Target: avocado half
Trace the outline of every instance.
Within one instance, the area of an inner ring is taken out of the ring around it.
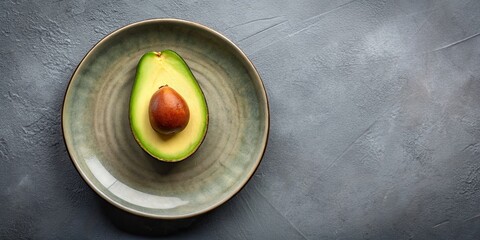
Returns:
[[[197,81],[184,60],[175,52],[171,50],[165,50],[160,52],[149,52],[143,55],[138,64],[135,81],[132,90],[130,100],[130,109],[129,116],[131,129],[136,140],[141,147],[148,153],[156,159],[167,162],[175,162],[183,160],[195,152],[201,144],[206,134],[208,125],[208,109],[205,97]],[[172,135],[163,135],[156,132],[152,127],[149,120],[149,103],[153,94],[162,86],[167,85],[179,93],[185,100],[190,110],[190,118],[186,127],[181,131]]]

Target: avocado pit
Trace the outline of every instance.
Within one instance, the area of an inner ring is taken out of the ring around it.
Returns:
[[[172,88],[166,85],[160,87],[152,96],[149,105],[149,120],[152,127],[155,131],[161,134],[168,135],[177,133],[183,130],[188,124],[190,116],[190,112],[187,104],[181,95]]]

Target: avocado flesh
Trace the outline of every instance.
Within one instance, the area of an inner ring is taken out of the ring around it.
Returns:
[[[136,140],[143,149],[152,156],[159,160],[170,162],[174,162],[182,160],[186,158],[195,152],[202,142],[206,134],[208,122],[208,111],[206,101],[203,93],[198,83],[184,60],[176,53],[170,50],[166,50],[161,52],[149,52],[143,55],[138,64],[136,76],[131,95],[130,102],[130,123],[132,131]],[[181,131],[172,135],[163,135],[156,132],[152,127],[149,121],[149,103],[153,94],[162,86],[167,85],[179,93],[185,100],[190,110],[190,119],[187,126]]]

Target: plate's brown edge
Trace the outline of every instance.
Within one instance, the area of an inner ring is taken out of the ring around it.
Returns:
[[[76,67],[71,76],[63,97],[62,110],[61,115],[62,135],[65,146],[70,159],[74,165],[77,171],[90,188],[91,188],[100,196],[108,202],[117,207],[127,212],[140,216],[155,219],[162,219],[169,220],[191,218],[204,214],[214,209],[228,201],[238,194],[246,185],[254,175],[263,159],[268,143],[270,131],[270,109],[268,96],[263,82],[255,66],[242,50],[226,37],[222,34],[202,24],[186,20],[171,18],[152,18],[132,23],[119,28],[109,33],[92,46]],[[115,34],[123,30],[134,26],[143,24],[150,22],[177,22],[198,27],[216,35],[230,44],[237,52],[242,57],[253,67],[254,73],[260,82],[261,84],[266,103],[266,115],[267,113],[266,124],[267,129],[265,136],[263,150],[258,159],[255,168],[251,171],[250,175],[232,195],[205,209],[195,212],[189,214],[172,216],[166,215],[162,215],[150,214],[138,211],[122,205],[107,196],[98,189],[87,178],[80,170],[69,149],[69,145],[66,140],[65,135],[64,115],[65,109],[65,101],[71,85],[79,67],[84,63],[84,61],[99,44],[110,38]]]

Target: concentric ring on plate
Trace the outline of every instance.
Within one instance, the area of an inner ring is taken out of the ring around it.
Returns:
[[[120,28],[99,41],[85,56],[73,74],[65,95],[62,116],[62,126],[65,142],[72,161],[82,177],[92,189],[109,202],[122,209],[138,215],[155,218],[170,219],[191,217],[211,210],[233,197],[250,179],[259,165],[267,144],[269,128],[269,112],[267,96],[262,82],[253,65],[241,50],[226,38],[217,32],[197,23],[175,19],[152,19],[139,22]],[[159,51],[171,48],[183,57],[197,79],[205,95],[209,110],[209,127],[204,141],[198,150],[186,160],[175,163],[165,163],[152,158],[137,145],[130,130],[128,114],[130,94],[134,79],[136,66],[141,56],[148,51]]]

